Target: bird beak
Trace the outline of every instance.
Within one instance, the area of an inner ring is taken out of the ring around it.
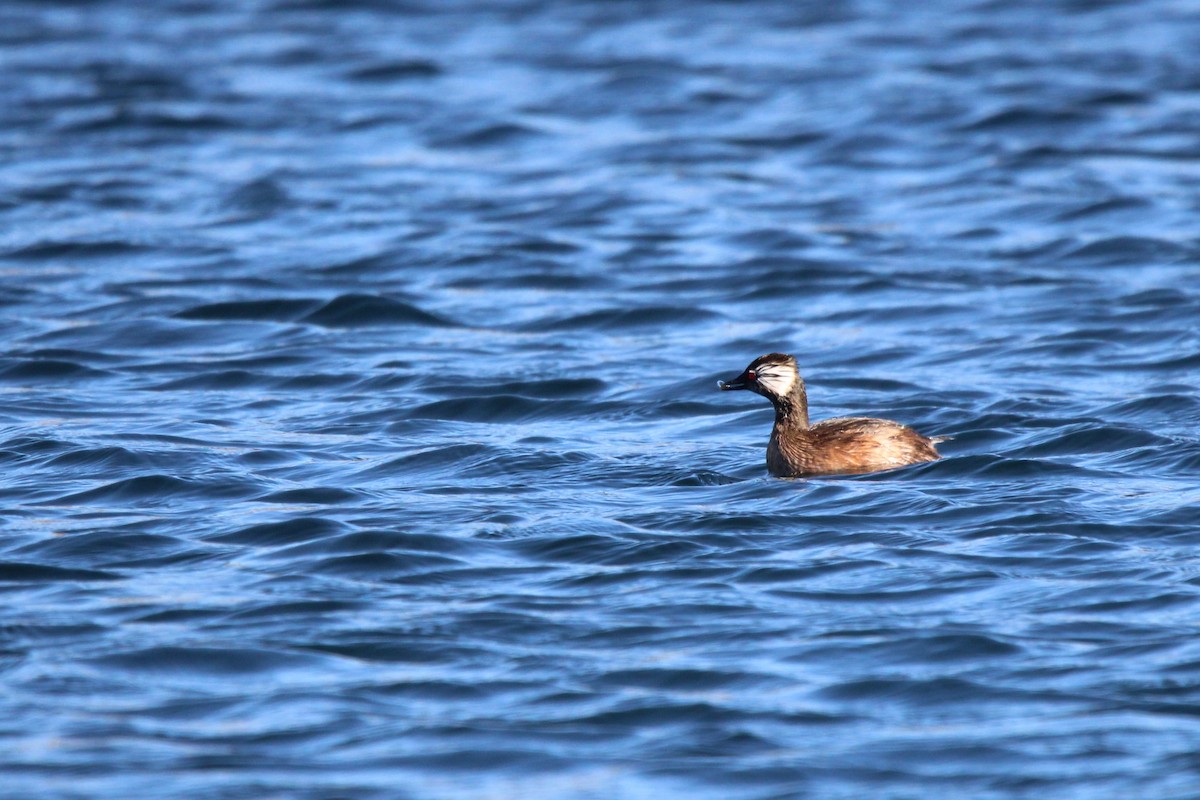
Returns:
[[[738,390],[747,389],[749,382],[748,376],[744,372],[733,380],[728,382],[718,380],[718,388],[723,391]]]

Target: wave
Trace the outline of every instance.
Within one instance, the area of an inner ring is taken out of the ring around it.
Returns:
[[[416,306],[406,302],[378,295],[346,294],[333,299],[301,318],[303,322],[333,328],[347,328],[377,326],[408,325],[448,327],[457,324],[447,319],[422,310]]]

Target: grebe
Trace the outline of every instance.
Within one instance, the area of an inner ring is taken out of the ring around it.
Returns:
[[[941,457],[933,446],[947,437],[925,437],[909,427],[893,421],[873,418],[853,417],[829,419],[810,425],[805,385],[799,374],[796,361],[790,354],[774,353],[756,358],[738,377],[728,382],[718,381],[719,388],[724,391],[747,389],[768,398],[775,408],[775,420],[767,449],[766,460],[768,471],[776,477],[795,477],[834,474],[861,474],[937,460]]]

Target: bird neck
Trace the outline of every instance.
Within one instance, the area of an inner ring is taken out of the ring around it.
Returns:
[[[802,379],[797,377],[797,381],[787,396],[772,398],[775,411],[775,427],[795,429],[807,429],[809,425],[808,405],[805,385]]]

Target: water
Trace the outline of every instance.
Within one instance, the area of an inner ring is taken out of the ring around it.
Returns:
[[[1150,798],[1200,798],[1200,391],[1200,199],[1200,5],[1190,0],[1135,3],[881,3],[211,2],[7,4],[0,8],[0,459],[4,466],[0,576],[0,769],[9,798]],[[816,416],[878,414],[953,439],[943,461],[873,476],[793,481],[768,478],[762,460],[772,414],[763,399],[714,387],[773,349],[798,355]]]

